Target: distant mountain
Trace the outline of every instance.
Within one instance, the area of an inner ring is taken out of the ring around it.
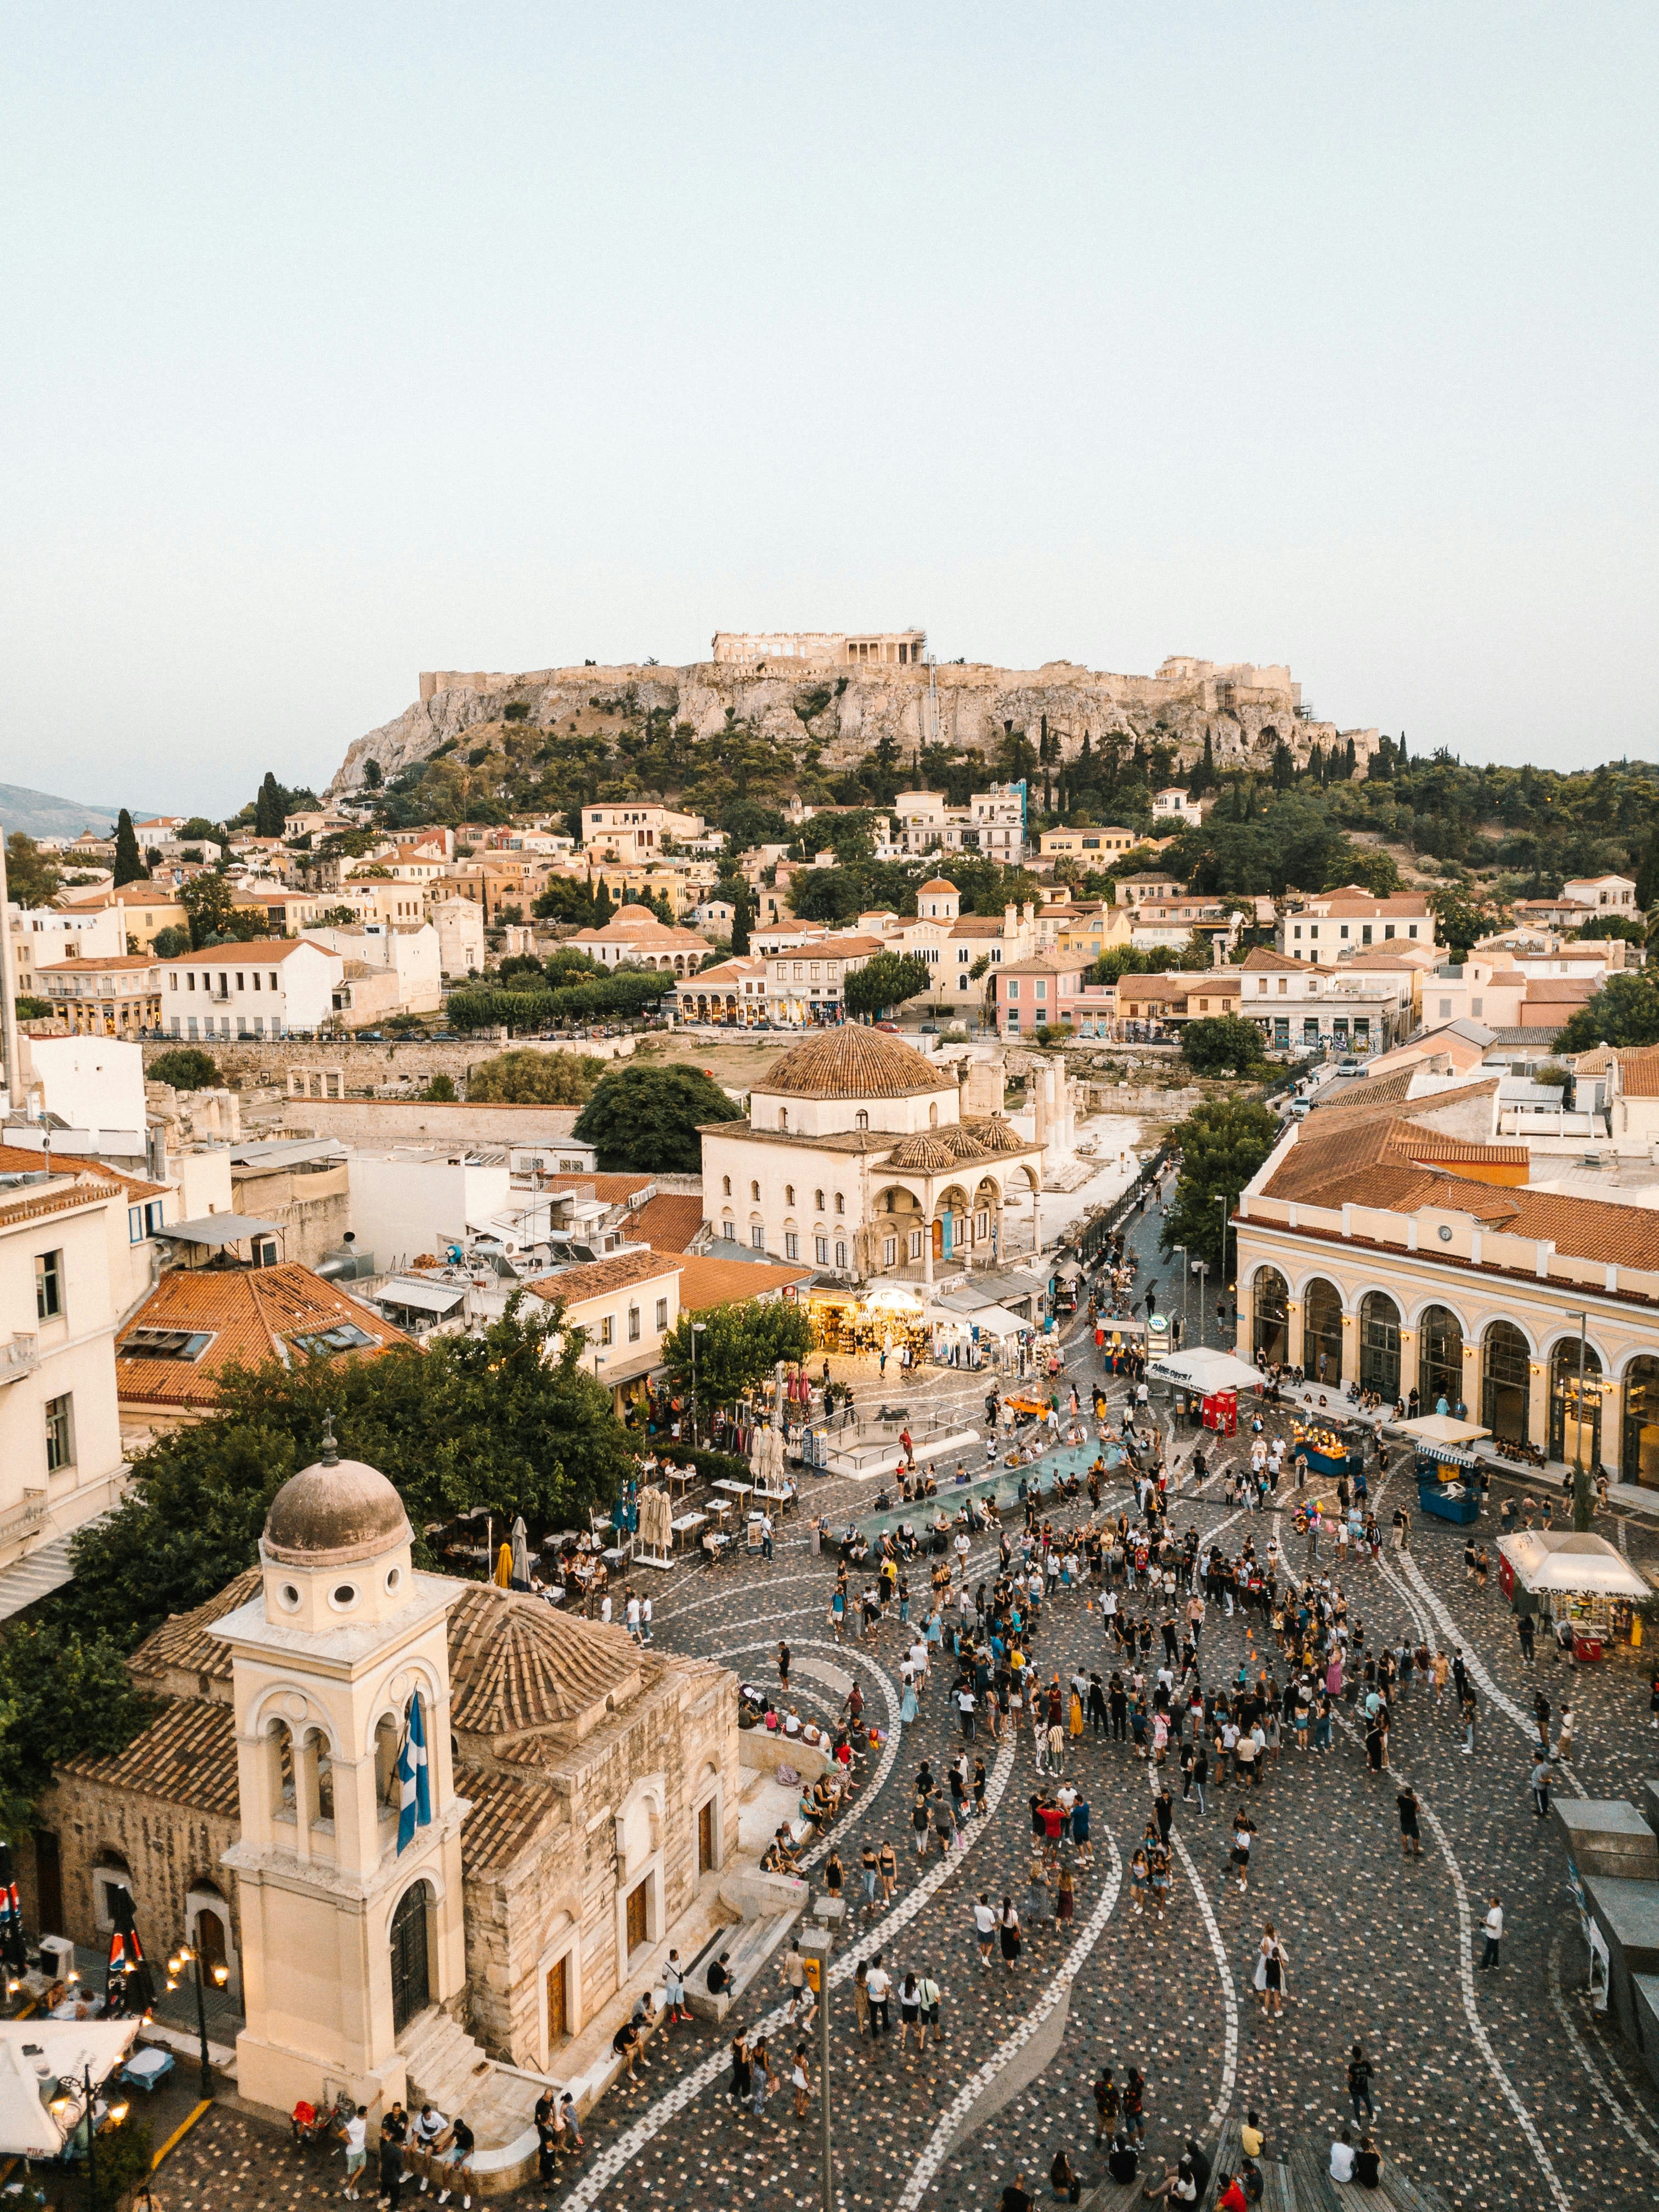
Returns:
[[[120,805],[67,799],[27,787],[0,783],[0,825],[9,833],[20,830],[32,836],[62,836],[73,837],[89,829],[101,833],[115,823]],[[135,818],[140,818],[150,810],[134,807]]]

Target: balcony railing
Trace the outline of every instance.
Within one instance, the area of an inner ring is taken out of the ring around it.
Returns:
[[[14,1382],[35,1370],[39,1364],[38,1338],[34,1334],[15,1334],[8,1342],[0,1342],[0,1385]]]
[[[0,1511],[0,1546],[16,1542],[39,1532],[46,1524],[47,1517],[47,1497],[44,1491],[25,1490],[21,1503]]]

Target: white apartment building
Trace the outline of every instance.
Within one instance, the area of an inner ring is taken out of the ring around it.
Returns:
[[[127,1195],[120,1179],[94,1168],[46,1173],[33,1164],[0,1176],[0,1618],[70,1577],[64,1559],[43,1580],[9,1571],[31,1552],[64,1535],[118,1502],[124,1466],[116,1392],[114,1338],[120,1315],[108,1255],[112,1212],[125,1228]]]
[[[73,1033],[134,1038],[156,1026],[160,1012],[158,967],[152,955],[125,955],[68,959],[36,971],[36,987],[58,1015],[67,1021]]]
[[[994,786],[987,792],[971,794],[968,807],[951,807],[944,793],[929,790],[906,791],[897,794],[890,811],[885,842],[893,851],[911,854],[976,851],[1012,866],[1024,860],[1025,849],[1025,801],[1022,786]]]
[[[1364,1052],[1387,1050],[1414,1027],[1414,974],[1409,968],[1378,971],[1314,965],[1259,947],[1235,970],[1239,988],[1238,1013],[1261,1027],[1266,1042],[1275,1048],[1308,1051],[1322,1047]]]
[[[838,1023],[842,1018],[844,980],[888,946],[880,936],[859,934],[815,939],[789,953],[780,953],[766,960],[765,1016],[776,1024],[794,1027]]]
[[[187,1041],[288,1036],[319,1030],[333,1018],[333,992],[342,980],[344,963],[340,955],[307,938],[252,942],[203,950],[161,963],[162,1026],[167,1036]]]
[[[1329,963],[1341,961],[1370,946],[1398,939],[1428,945],[1437,944],[1436,918],[1424,899],[1409,894],[1376,897],[1344,893],[1323,895],[1279,917],[1276,948],[1293,958]]]
[[[127,953],[125,916],[118,906],[61,911],[55,909],[29,909],[14,906],[8,908],[15,988],[19,995],[45,995],[35,980],[35,970],[72,959],[118,957]]]
[[[485,962],[485,927],[482,907],[476,902],[447,895],[429,896],[425,907],[426,916],[437,933],[441,976],[459,980],[483,971]]]
[[[436,1011],[442,1006],[439,932],[428,921],[397,923],[368,921],[358,926],[314,927],[307,931],[308,939],[339,954],[346,963],[358,963],[395,977],[395,990],[386,996],[384,1011],[422,1013]]]
[[[1152,811],[1159,830],[1164,833],[1186,827],[1200,827],[1203,818],[1201,805],[1180,787],[1168,787],[1154,793]]]
[[[1564,884],[1563,897],[1581,907],[1625,916],[1633,916],[1638,911],[1636,882],[1619,875],[1607,875],[1591,878],[1571,879]]]

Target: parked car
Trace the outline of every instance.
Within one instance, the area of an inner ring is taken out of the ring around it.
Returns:
[[[899,1025],[892,1021],[880,1021],[873,1025],[879,1030],[891,1034],[899,1034]]]
[[[921,1024],[919,1034],[925,1036],[936,1036],[940,1034],[939,1025],[931,1022],[925,1022]]]

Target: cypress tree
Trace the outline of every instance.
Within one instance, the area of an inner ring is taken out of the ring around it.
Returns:
[[[130,810],[124,808],[119,812],[116,833],[113,882],[118,886],[131,882],[147,878],[148,873],[139,853]]]
[[[731,945],[733,956],[745,956],[750,952],[751,927],[754,917],[754,911],[747,882],[740,883],[733,904],[733,915],[731,936]]]
[[[592,898],[593,927],[602,927],[613,918],[614,908],[608,886],[604,878],[599,878]]]

